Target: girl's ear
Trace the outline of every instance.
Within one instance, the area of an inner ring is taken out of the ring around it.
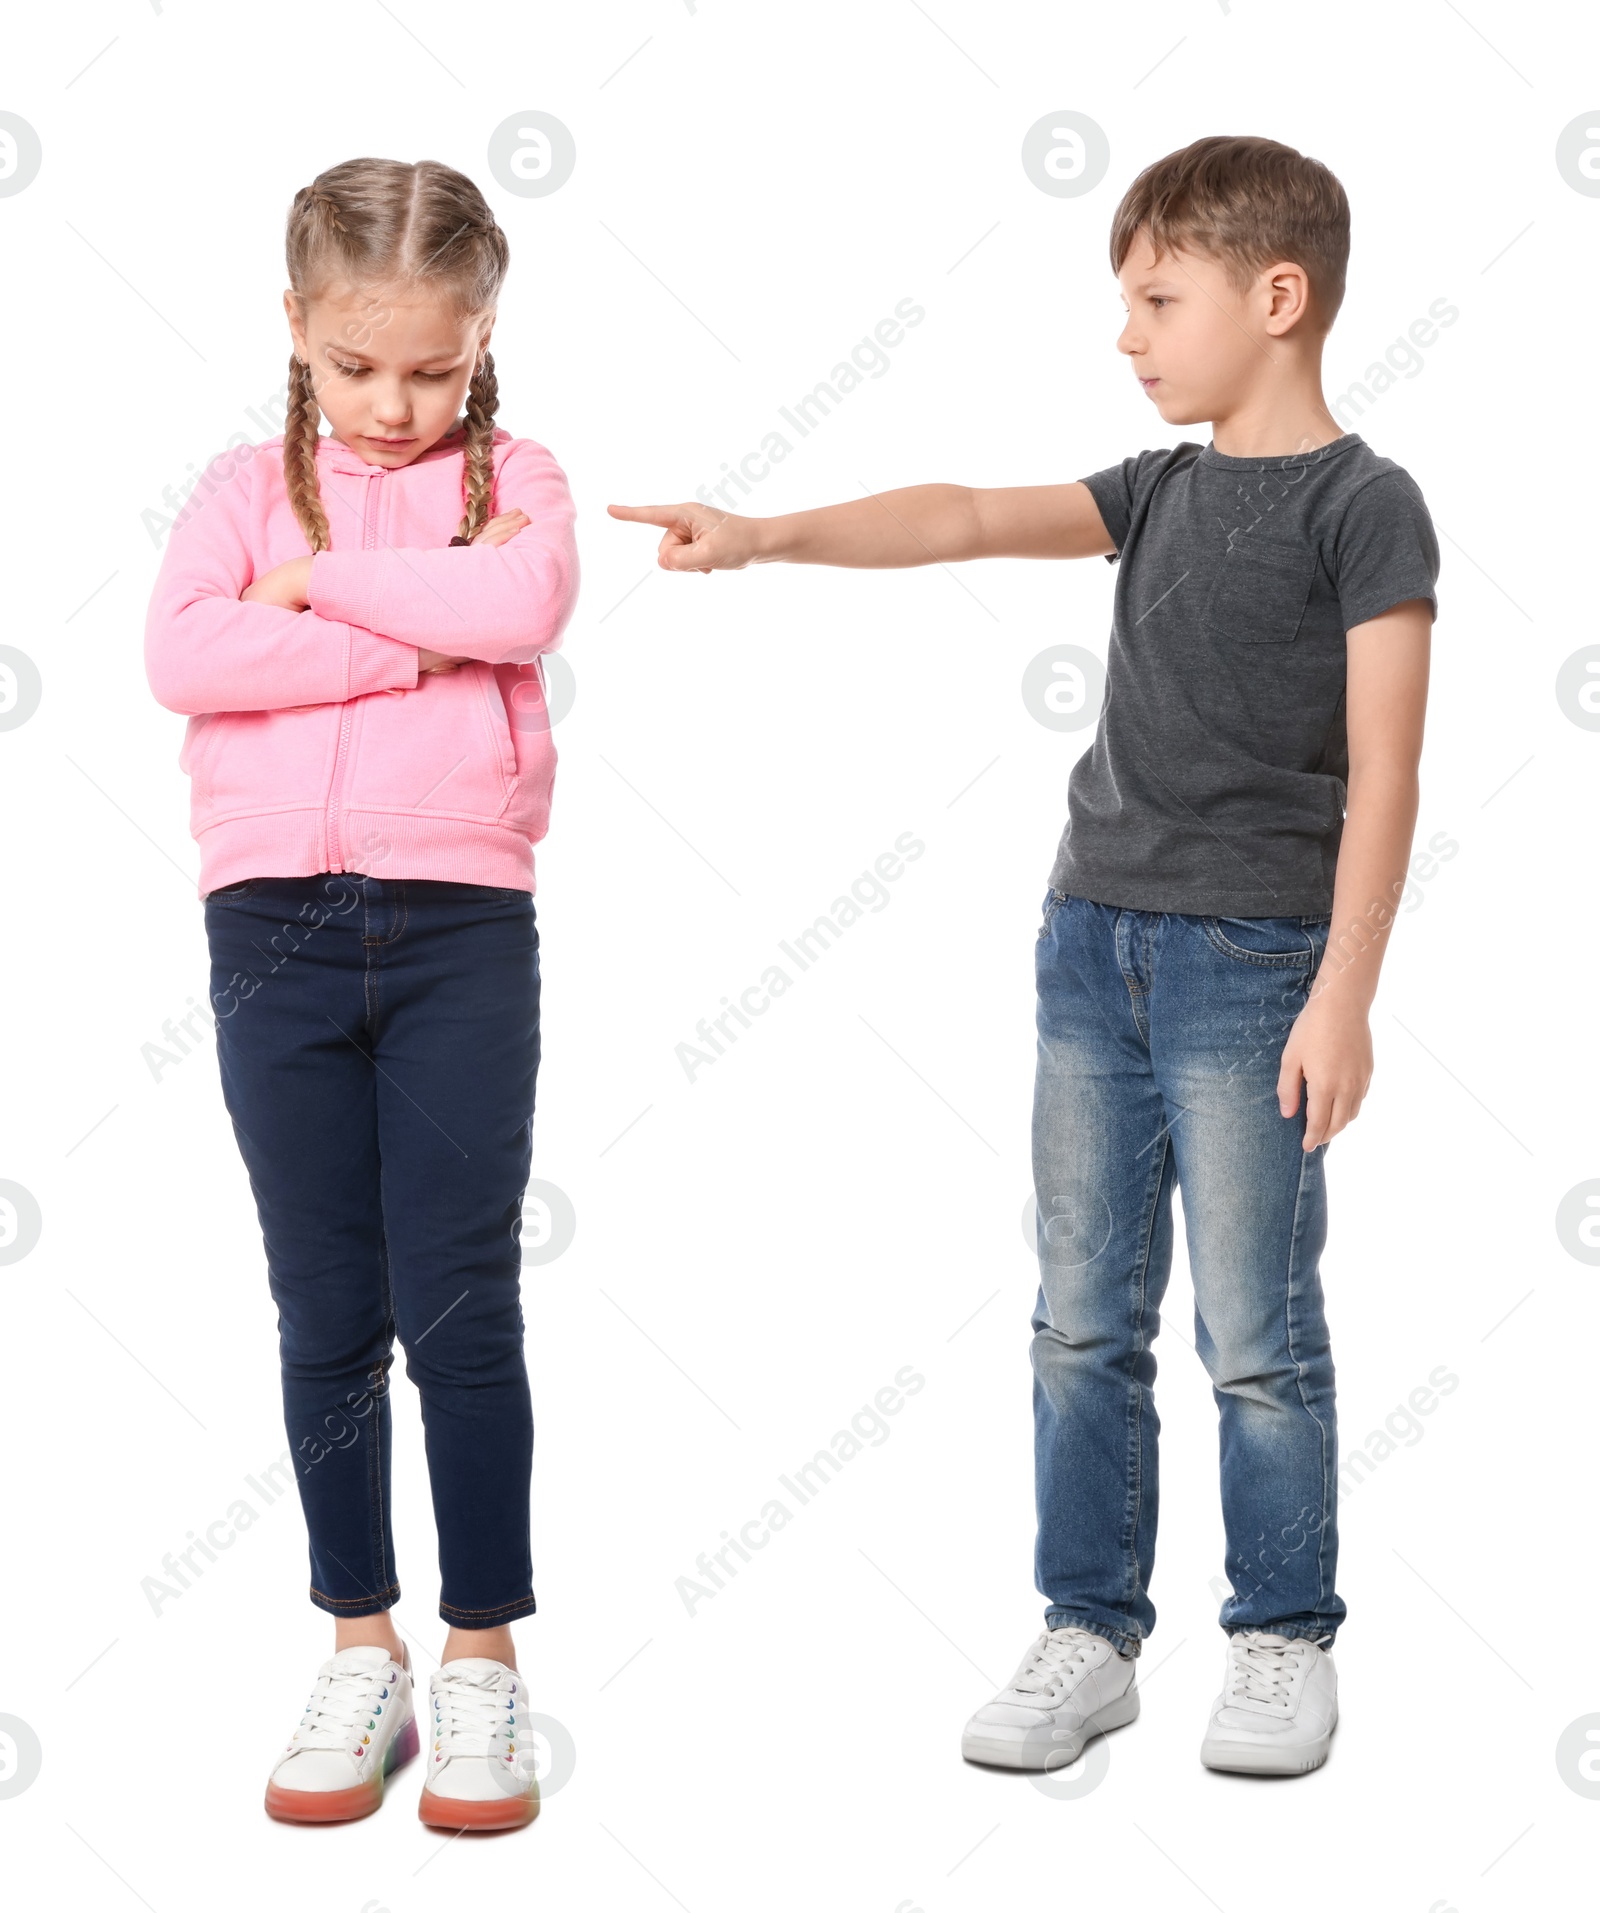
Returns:
[[[303,362],[307,361],[308,352],[303,319],[293,288],[286,288],[283,295],[283,304],[290,328],[296,356]]]

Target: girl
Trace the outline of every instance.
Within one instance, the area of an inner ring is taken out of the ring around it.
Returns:
[[[179,763],[191,777],[223,1091],[257,1205],[279,1320],[286,1426],[310,1541],[310,1601],[333,1617],[335,1650],[267,1787],[267,1812],[292,1821],[346,1820],[377,1808],[385,1776],[417,1750],[410,1659],[389,1614],[400,1596],[390,1525],[390,1370],[396,1334],[421,1397],[448,1640],[429,1693],[422,1820],[450,1828],[524,1825],[538,1811],[527,1709],[509,1624],[534,1611],[528,1529],[532,1422],[519,1295],[521,1205],[529,1168],[539,1036],[533,845],[545,832],[555,764],[538,655],[558,645],[578,588],[572,499],[551,453],[498,427],[490,336],[510,249],[473,182],[440,163],[355,159],[329,169],[296,194],[287,222],[287,313],[294,346],[283,435],[213,460],[173,528],[147,618],[146,669],[157,700],[191,717]]]

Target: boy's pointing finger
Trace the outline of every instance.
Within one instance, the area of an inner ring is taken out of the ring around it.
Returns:
[[[612,504],[607,506],[608,514],[619,519],[646,523],[669,528],[682,522],[684,517],[681,506],[631,506]]]

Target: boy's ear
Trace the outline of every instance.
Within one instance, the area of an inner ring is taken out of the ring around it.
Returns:
[[[1293,262],[1280,261],[1265,268],[1257,281],[1267,300],[1266,329],[1271,336],[1280,336],[1307,319],[1312,313],[1311,289],[1305,268]]]

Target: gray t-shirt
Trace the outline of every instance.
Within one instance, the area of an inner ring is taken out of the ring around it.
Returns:
[[[1147,451],[1085,478],[1116,548],[1118,569],[1105,696],[1094,741],[1068,780],[1069,817],[1050,878],[1051,887],[1123,908],[1223,916],[1325,915],[1330,911],[1349,771],[1345,721],[1346,631],[1409,599],[1435,600],[1439,550],[1423,496],[1408,474],[1352,433],[1309,453],[1263,458],[1228,457],[1194,443]]]

